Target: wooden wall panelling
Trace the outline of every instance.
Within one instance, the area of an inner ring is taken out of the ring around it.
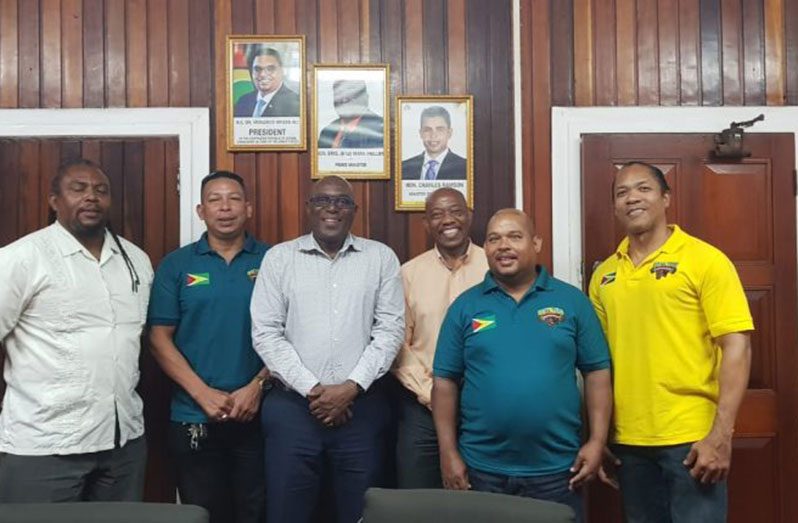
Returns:
[[[41,61],[42,69],[41,84],[42,88],[41,107],[48,108],[57,108],[61,106],[62,83],[61,58],[61,0],[41,0],[41,29],[42,33],[41,44]]]
[[[213,6],[217,2],[191,0],[188,14],[189,20],[189,49],[190,65],[189,69],[190,105],[194,107],[211,107],[211,127],[215,122],[213,116],[214,96],[213,98],[214,83],[217,76],[214,64],[218,59],[214,56],[215,44],[214,32],[215,22],[213,18]],[[218,137],[217,133],[212,132],[211,137]],[[212,147],[217,138],[211,141]],[[212,149],[211,153],[212,157],[214,153]]]
[[[316,139],[315,131],[310,129],[310,116],[311,106],[314,102],[311,83],[310,65],[318,61],[319,52],[318,41],[318,0],[297,0],[295,13],[297,33],[305,35],[306,43],[306,71],[308,75],[308,86],[306,91],[307,115],[305,120],[306,132],[308,143]],[[298,220],[293,231],[297,235],[307,232],[306,216],[304,202],[311,189],[312,182],[310,178],[310,155],[305,153],[299,155],[298,163],[297,182],[299,187]],[[282,229],[288,232],[290,224],[286,224]],[[292,236],[284,236],[288,239]]]
[[[658,0],[657,5],[658,37],[659,99],[660,105],[679,105],[680,101],[679,60],[679,45],[680,41],[679,22],[679,0]]]
[[[300,192],[300,178],[308,176],[308,172],[300,169],[299,152],[286,152],[279,155],[278,179],[279,185],[279,207],[275,205],[271,206],[278,209],[279,213],[278,220],[277,236],[284,238],[295,238],[305,231],[300,228],[301,216],[304,212],[303,199]],[[279,34],[297,34],[297,6],[295,2],[275,2],[275,32]],[[306,96],[306,102],[311,98]],[[308,141],[312,138],[308,136]]]
[[[105,104],[110,107],[125,107],[127,99],[126,28],[126,5],[125,0],[105,0],[104,13],[105,17],[104,30],[105,52],[104,56],[105,64],[104,68]]]
[[[699,66],[700,38],[699,3],[695,1],[679,1],[679,68],[680,90],[680,105],[698,105],[700,101],[700,70]]]
[[[429,44],[425,40],[425,25],[431,22],[425,19],[426,14],[422,0],[405,0],[404,7],[404,70],[403,93],[411,94],[426,93],[425,86],[425,49]],[[408,229],[407,241],[408,245],[408,258],[412,258],[427,250],[428,241],[426,231],[424,227],[422,213],[407,213]],[[395,134],[401,132],[400,128],[395,130]],[[399,151],[394,151],[395,155]]]
[[[574,105],[574,39],[573,0],[549,0],[549,6],[550,34],[549,39],[550,45],[551,65],[550,78],[552,105],[569,106]],[[522,27],[522,41],[528,40],[528,32]],[[530,2],[522,2],[522,10],[529,10]],[[525,53],[522,46],[522,56],[530,56]],[[523,18],[528,20],[528,15]]]
[[[403,35],[405,12],[404,5],[400,2],[384,2],[380,0],[373,0],[370,5],[371,20],[370,27],[373,37],[379,44],[374,43],[370,49],[371,60],[391,64],[390,77],[390,89],[395,95],[413,92],[404,87],[405,79],[410,62],[404,51]],[[394,211],[395,201],[394,189],[395,177],[387,183],[377,181],[372,189],[372,205],[370,211],[370,219],[374,237],[388,243],[395,251],[401,262],[410,258],[408,246],[409,228],[409,220],[405,217],[407,213],[398,213]],[[393,126],[395,122],[395,113],[389,125]],[[395,111],[391,103],[390,110]]]
[[[173,139],[165,139],[165,171],[164,175],[165,213],[164,218],[165,228],[164,243],[166,253],[170,252],[180,246],[180,212],[180,197],[178,188],[179,162],[179,140]],[[136,217],[135,213],[131,212],[131,223],[142,223],[141,219]],[[133,150],[138,156],[142,156],[142,147]],[[126,148],[126,161],[131,161],[129,152]],[[131,203],[144,206],[142,201],[137,200]]]
[[[140,239],[144,237],[144,181],[143,177],[144,167],[144,146],[142,142],[137,140],[126,140],[123,144],[123,150],[120,158],[124,160],[122,166],[124,183],[123,198],[123,233],[126,239]],[[165,205],[166,209],[172,209],[172,212],[167,212],[165,217],[167,221],[172,216],[177,217],[179,206],[173,206]],[[179,227],[166,223],[163,227],[168,234],[173,228],[179,232]],[[172,193],[167,186],[164,197],[168,198]]]
[[[110,182],[112,204],[110,212],[110,221],[113,228],[117,233],[129,239],[133,237],[131,228],[125,218],[125,211],[127,207],[127,202],[125,196],[127,179],[125,169],[125,147],[123,142],[119,140],[103,140],[98,143],[100,150],[100,158],[94,160],[102,166]],[[161,187],[159,193],[163,192]]]
[[[0,108],[17,108],[19,88],[18,79],[19,60],[18,49],[18,8],[16,0],[0,0]]]
[[[147,5],[147,64],[148,106],[155,107],[161,107],[168,106],[169,96],[168,46],[167,25],[168,15],[167,4],[161,0],[148,0]]]
[[[465,0],[449,0],[447,4],[446,23],[447,52],[446,57],[448,64],[447,76],[446,80],[449,94],[467,94],[467,71],[465,23],[458,23],[466,20],[466,11]]]
[[[637,15],[636,0],[616,0],[615,4],[616,24],[616,36],[617,92],[618,105],[637,105],[637,69],[636,65],[637,51]]]
[[[62,106],[69,108],[80,108],[84,105],[83,94],[83,7],[81,0],[62,0],[62,26],[61,30],[62,36]]]
[[[520,40],[521,55],[529,65],[520,70],[522,91],[526,95],[521,97],[522,113],[530,119],[524,118],[525,122],[522,128],[522,173],[530,173],[523,185],[522,195],[524,210],[532,216],[538,209],[537,200],[537,178],[541,175],[534,170],[534,162],[536,157],[534,139],[535,135],[534,102],[538,93],[533,82],[536,62],[532,51],[536,49],[534,38],[536,31],[533,23],[539,19],[535,16],[540,6],[531,1],[521,3],[519,16],[521,29]],[[554,85],[556,73],[553,67],[550,76]],[[552,27],[554,24],[554,13],[552,13]],[[554,39],[553,32],[552,28],[552,39]],[[558,80],[562,82],[562,76]]]
[[[19,162],[18,166],[19,186],[18,221],[18,235],[22,236],[36,230],[39,225],[38,199],[40,191],[39,157],[40,159],[39,141],[34,139],[20,140],[19,151]]]
[[[40,70],[40,37],[39,2],[26,1],[18,4],[19,28],[18,50],[19,62],[19,98],[18,103],[20,108],[39,108],[40,86],[41,75]]]
[[[0,190],[0,207],[3,211],[2,219],[0,219],[0,246],[6,245],[19,237],[19,214],[18,210],[20,189],[20,178],[17,174],[19,170],[19,146],[17,141],[5,139],[0,139],[0,184],[4,190]]]
[[[50,212],[49,200],[51,181],[57,171],[60,161],[60,156],[61,148],[58,140],[46,139],[41,141],[40,148],[40,164],[41,168],[40,187],[38,199],[39,201],[38,223],[42,226],[48,223],[48,219]]]
[[[700,0],[701,69],[702,105],[721,105],[723,101],[723,77],[721,69],[721,44],[720,5],[720,0]]]
[[[146,107],[148,102],[148,80],[147,57],[148,40],[147,35],[147,21],[148,17],[146,0],[127,0],[125,13],[126,31],[126,63],[127,107]]]
[[[211,130],[211,136],[215,137],[215,146],[211,160],[212,169],[219,170],[231,170],[235,168],[233,154],[227,151],[226,136],[227,131],[226,120],[228,112],[227,105],[223,102],[226,95],[226,79],[225,74],[219,74],[223,67],[221,63],[226,63],[226,36],[232,33],[232,11],[231,0],[217,0],[213,3],[214,9],[213,13],[214,27],[214,43],[213,66],[210,71],[215,79],[214,86],[213,124]]]
[[[794,56],[798,47],[798,41],[793,40],[787,41],[785,32],[786,14],[791,13],[794,19],[798,5],[795,1],[775,0],[763,0],[764,12],[765,83],[767,105],[783,105],[785,101],[785,78],[789,75],[798,74],[798,64],[794,63],[788,69],[785,55],[790,53]]]
[[[768,79],[768,90],[769,104],[771,93],[778,97],[777,87],[772,89],[771,85],[778,82],[773,76],[782,74],[783,80],[784,97],[788,105],[798,105],[798,2],[791,1],[783,4],[783,12],[784,22],[782,26],[784,33],[783,39],[785,50],[772,49],[778,45],[771,38],[773,31],[769,29],[774,25],[778,31],[778,23],[771,21],[772,14],[771,9],[766,9],[767,26],[766,31],[767,40],[766,49],[768,60],[766,64],[766,72]],[[782,73],[776,65],[775,72],[770,64],[774,54],[783,51],[783,57],[780,62],[783,66]],[[779,0],[771,0],[777,3]],[[772,2],[768,0],[768,5]]]
[[[550,108],[552,95],[551,76],[552,59],[551,26],[548,22],[551,3],[546,0],[535,0],[532,5],[532,73],[531,77],[532,87],[532,136],[534,156],[532,163],[534,176],[533,186],[534,192],[529,199],[525,199],[525,210],[535,221],[537,232],[544,240],[545,244],[551,246],[551,203],[549,195],[551,194],[551,119]],[[540,263],[552,269],[551,250],[547,249],[540,258]]]
[[[640,105],[659,105],[659,82],[658,21],[657,2],[649,1],[638,2],[637,11],[637,36],[638,100]]]
[[[104,43],[104,0],[83,0],[83,84],[83,107],[101,107],[105,106]]]
[[[280,194],[280,178],[282,173],[278,168],[278,155],[271,153],[258,154],[256,160],[257,182],[257,199],[256,203],[257,229],[260,238],[270,243],[276,243],[280,238],[280,211],[279,198],[274,202],[275,196]],[[255,4],[255,33],[260,34],[270,34],[275,33],[275,0],[257,0]]]
[[[233,0],[231,6],[232,34],[255,34],[256,6],[254,0]],[[260,190],[256,183],[256,152],[235,153],[233,160],[234,171],[243,178],[245,185],[255,192]],[[259,228],[262,220],[261,214],[264,208],[260,206],[255,206],[255,216],[252,222],[255,227],[255,235],[262,239],[264,231]],[[217,69],[220,73],[219,76],[226,77],[225,71],[227,58],[225,53],[217,62]],[[221,105],[226,105],[226,90],[217,99]],[[220,137],[220,141],[224,141],[225,130],[224,135]],[[258,27],[256,32],[260,33],[262,28]],[[273,18],[273,10],[271,13]]]
[[[173,107],[185,107],[190,105],[190,69],[191,62],[189,56],[189,0],[171,0],[168,5],[168,61],[167,65],[168,75],[168,106]]]
[[[595,85],[595,101],[598,106],[611,106],[616,104],[616,26],[615,0],[593,0],[593,10],[594,14],[593,25],[594,69]]]
[[[766,105],[764,63],[765,59],[764,22],[763,4],[760,0],[756,2],[743,2],[741,15],[742,31],[743,96],[745,105]]]
[[[740,0],[721,0],[721,28],[723,85],[722,83],[724,105],[743,105],[744,99],[743,95],[742,74],[741,65],[743,61],[742,56],[742,16]]]
[[[574,58],[573,62],[574,74],[574,104],[578,106],[589,106],[594,104],[594,79],[593,34],[593,23],[592,0],[573,0],[573,50]]]

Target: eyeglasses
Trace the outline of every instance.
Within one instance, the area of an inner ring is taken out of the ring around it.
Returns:
[[[338,209],[353,209],[356,205],[354,200],[348,196],[314,196],[309,199],[310,204],[319,209],[326,208],[332,205]]]

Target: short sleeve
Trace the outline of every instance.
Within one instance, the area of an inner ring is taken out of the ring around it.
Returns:
[[[598,317],[589,300],[580,292],[577,301],[577,359],[576,366],[582,372],[590,372],[610,367],[610,357],[607,342]]]
[[[148,325],[175,326],[179,324],[180,318],[180,272],[176,269],[173,257],[166,257],[156,270],[151,291],[148,312]]]
[[[589,299],[601,325],[606,333],[607,328],[607,318],[606,311],[600,297],[600,282],[602,277],[601,274],[601,265],[593,272],[589,286]]]
[[[753,322],[746,297],[740,279],[732,262],[722,253],[718,251],[714,257],[709,261],[701,282],[699,299],[707,321],[711,335],[715,338],[731,333],[749,331],[754,329]]]
[[[464,372],[464,350],[465,344],[463,312],[461,296],[452,303],[446,314],[439,333],[433,365],[433,376],[454,379],[460,379]]]

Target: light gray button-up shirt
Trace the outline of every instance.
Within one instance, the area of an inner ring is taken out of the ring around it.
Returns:
[[[342,383],[352,379],[365,390],[389,369],[404,337],[404,302],[399,262],[393,251],[382,243],[349,235],[333,260],[325,254],[312,235],[308,235],[279,244],[268,251],[263,260],[253,292],[251,305],[253,345],[271,372],[286,385],[304,396],[318,383],[325,385]]]

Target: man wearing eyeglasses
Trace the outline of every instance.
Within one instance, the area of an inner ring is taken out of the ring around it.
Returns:
[[[253,344],[278,382],[262,404],[262,423],[265,439],[267,498],[267,520],[271,523],[310,523],[324,474],[332,486],[338,523],[353,523],[361,517],[365,489],[379,484],[382,472],[385,432],[390,420],[388,403],[380,384],[374,382],[388,371],[404,336],[404,304],[399,263],[393,251],[384,244],[352,235],[350,231],[357,208],[349,182],[333,175],[317,182],[305,207],[312,233],[273,247],[264,258],[251,302]]]
[[[253,349],[250,334],[249,302],[261,261],[268,247],[247,233],[246,226],[252,212],[243,179],[231,171],[215,171],[204,177],[201,183],[201,201],[196,210],[207,229],[200,239],[167,255],[156,272],[149,309],[150,338],[153,355],[166,374],[175,382],[170,412],[169,445],[177,470],[178,488],[182,502],[201,506],[209,510],[211,523],[257,523],[262,521],[264,500],[263,443],[258,416],[262,393],[267,384],[268,371]]]
[[[254,90],[242,96],[236,103],[234,110],[234,118],[251,117],[255,118],[268,117],[296,117],[300,115],[300,108],[299,95],[285,85],[282,59],[278,51],[272,48],[257,44],[251,46],[248,58],[248,66]]]
[[[109,179],[98,165],[82,158],[61,165],[50,186],[49,203],[57,221],[0,249],[0,338],[6,350],[4,374],[7,384],[0,420],[0,502],[140,501],[143,493],[146,455],[142,401],[135,389],[138,383],[140,342],[153,273],[148,256],[139,248],[109,231],[111,192]]]
[[[483,249],[470,241],[472,214],[462,193],[452,188],[440,188],[430,194],[426,199],[424,220],[425,228],[435,244],[432,249],[412,259],[402,266],[402,273],[406,304],[406,331],[404,344],[394,364],[393,373],[402,385],[398,388],[397,403],[399,412],[396,457],[398,487],[403,488],[442,488],[437,438],[431,412],[432,368],[438,334],[448,307],[462,292],[482,281],[488,269],[487,259]]]

